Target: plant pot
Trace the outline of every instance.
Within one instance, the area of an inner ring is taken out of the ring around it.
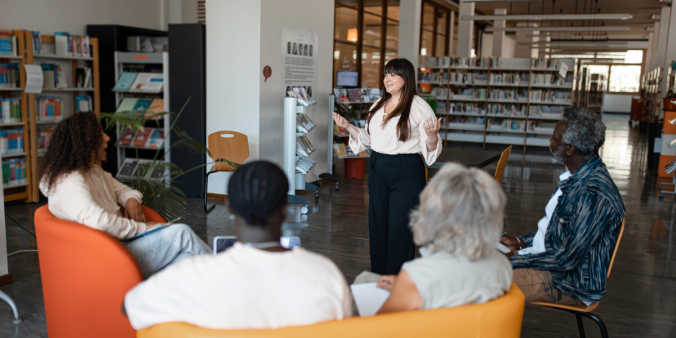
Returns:
[[[353,158],[351,159],[349,158],[344,160],[345,162],[345,177],[348,178],[359,179],[363,178],[365,163],[367,158]]]

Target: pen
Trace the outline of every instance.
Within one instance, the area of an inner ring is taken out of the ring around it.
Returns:
[[[503,232],[501,235],[501,237],[505,236],[506,234],[506,232]]]

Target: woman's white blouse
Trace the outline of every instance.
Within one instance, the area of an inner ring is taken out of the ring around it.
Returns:
[[[427,151],[427,135],[424,130],[424,121],[430,118],[436,118],[434,112],[425,100],[416,95],[413,100],[409,116],[411,130],[409,139],[404,142],[399,141],[396,129],[400,116],[392,118],[383,128],[382,123],[385,116],[384,107],[377,111],[367,126],[369,132],[364,129],[359,129],[359,137],[356,141],[351,135],[349,139],[349,144],[354,153],[359,153],[366,150],[369,147],[374,151],[385,154],[395,155],[396,154],[411,154],[420,153],[424,158],[427,165],[433,164],[441,153],[442,149],[441,138],[437,133],[437,148],[433,151]]]

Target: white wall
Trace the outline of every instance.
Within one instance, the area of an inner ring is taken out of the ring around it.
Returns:
[[[283,161],[283,78],[281,32],[282,27],[305,29],[318,33],[317,63],[317,86],[312,93],[318,104],[309,108],[308,114],[317,126],[308,136],[317,151],[310,157],[318,163],[307,177],[308,181],[317,179],[317,175],[326,172],[326,162],[328,147],[327,133],[329,120],[328,97],[332,89],[334,9],[334,0],[246,0],[207,0],[207,134],[222,130],[238,131],[248,136],[250,156],[246,162],[263,159],[282,165]],[[208,189],[210,193],[225,194],[229,173],[218,173],[210,176]],[[272,75],[266,82],[261,72],[266,65],[271,67]]]
[[[506,34],[503,40],[503,48],[502,55],[499,57],[506,58],[514,58],[514,56],[516,45],[516,41],[514,35]],[[498,56],[493,54],[493,34],[485,33],[482,34],[481,49],[481,57],[496,57]]]
[[[0,29],[23,29],[35,31],[39,31],[43,34],[51,35],[55,32],[63,31],[78,35],[86,34],[86,24],[115,24],[154,29],[162,29],[161,10],[160,5],[162,0],[118,0],[112,1],[94,0],[0,0]]]
[[[603,106],[604,113],[630,113],[631,109],[631,100],[634,95],[630,94],[614,94],[604,93]]]

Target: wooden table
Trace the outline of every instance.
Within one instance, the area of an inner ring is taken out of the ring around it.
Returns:
[[[433,169],[440,169],[445,163],[454,162],[462,164],[468,167],[483,168],[499,160],[502,153],[502,151],[493,151],[478,149],[468,149],[444,148],[435,163],[430,166],[426,166],[426,168]]]

